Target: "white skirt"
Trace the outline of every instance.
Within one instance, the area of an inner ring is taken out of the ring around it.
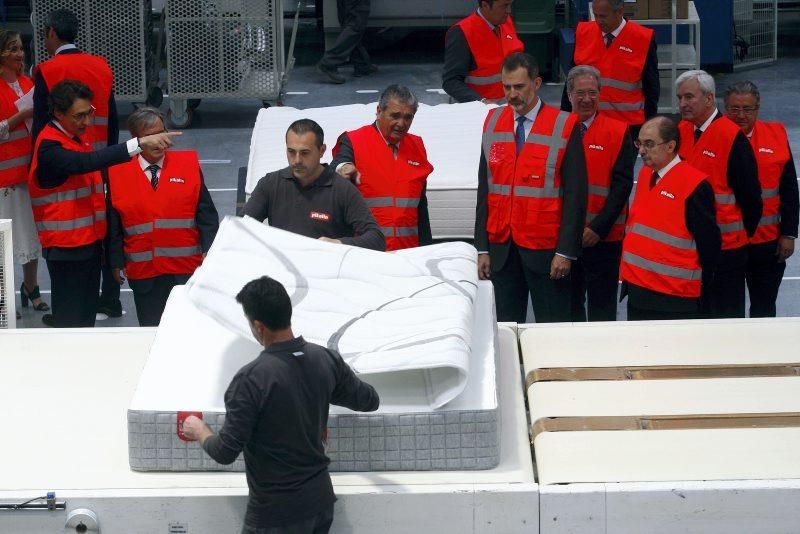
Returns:
[[[41,257],[41,247],[33,218],[31,202],[27,184],[22,183],[6,188],[0,188],[0,219],[12,219],[12,227],[13,254],[15,262],[24,264]]]

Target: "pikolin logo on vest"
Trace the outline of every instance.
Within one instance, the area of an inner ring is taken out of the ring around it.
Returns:
[[[710,158],[716,158],[716,154],[713,152],[709,150],[705,149],[706,150],[703,150],[702,154]]]
[[[774,153],[773,149],[766,147],[760,147],[758,151],[760,152],[758,153],[763,153],[774,154]]]
[[[315,220],[324,221],[326,222],[330,220],[330,215],[326,213],[322,212],[321,212],[314,211],[310,212],[310,218]]]
[[[171,177],[169,180],[170,183],[181,183],[181,184],[185,183],[185,180],[183,178],[179,177]]]
[[[407,162],[410,165],[414,166],[418,166],[422,165],[418,162],[413,160],[408,159]]]
[[[670,199],[673,200],[675,199],[675,195],[665,190],[661,190],[660,193],[660,195]]]
[[[622,45],[620,45],[619,48],[621,50],[628,53],[633,53],[633,51],[632,49]]]
[[[601,145],[593,144],[589,144],[587,148],[600,151],[604,151],[604,147]]]

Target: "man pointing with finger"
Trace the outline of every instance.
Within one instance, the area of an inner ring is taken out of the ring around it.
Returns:
[[[587,177],[584,151],[575,116],[544,104],[536,94],[542,82],[535,59],[528,54],[516,53],[507,57],[503,64],[501,78],[508,105],[491,110],[485,120],[480,163],[475,234],[475,245],[479,252],[479,276],[483,279],[491,278],[495,289],[498,321],[526,321],[527,301],[530,293],[537,322],[571,321],[571,266],[579,255],[587,205]]]

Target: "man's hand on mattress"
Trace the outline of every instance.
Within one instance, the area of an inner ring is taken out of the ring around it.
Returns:
[[[342,241],[338,239],[330,238],[322,236],[318,238],[318,240],[330,243],[338,244],[342,244]]]
[[[478,259],[478,273],[479,279],[484,280],[490,279],[491,273],[491,269],[490,258],[489,254],[479,254]]]
[[[194,441],[199,441],[201,446],[207,438],[213,436],[213,432],[208,425],[196,416],[189,416],[184,421],[182,427],[182,432],[187,439]]]
[[[343,163],[337,171],[340,175],[348,179],[356,185],[359,185],[361,182],[361,174],[353,163]]]

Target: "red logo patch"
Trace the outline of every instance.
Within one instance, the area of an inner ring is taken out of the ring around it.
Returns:
[[[313,219],[322,221],[326,221],[326,222],[330,220],[330,215],[326,213],[322,212],[313,211],[311,212],[310,213],[310,218]]]

